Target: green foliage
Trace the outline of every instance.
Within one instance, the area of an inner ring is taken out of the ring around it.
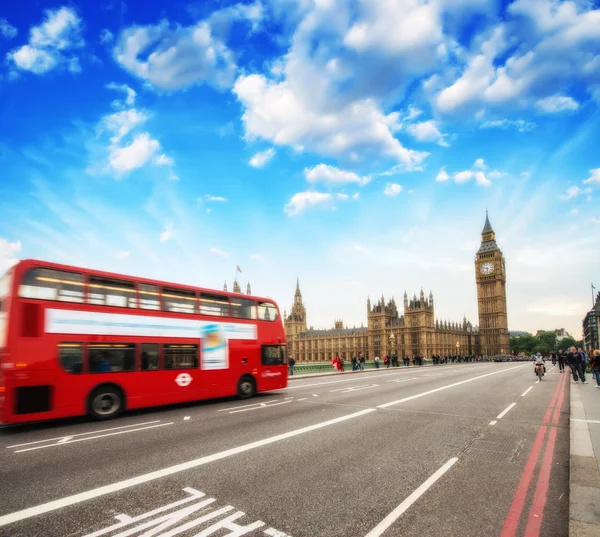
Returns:
[[[542,332],[539,336],[535,336],[528,334],[510,338],[510,345],[512,353],[524,353],[530,355],[539,353],[547,355],[554,351],[561,350],[565,350],[572,346],[578,346],[579,342],[570,337],[565,338],[558,343],[555,332]]]
[[[559,350],[566,350],[572,346],[578,347],[578,342],[576,342],[574,338],[570,337],[566,337],[559,342],[558,346]]]
[[[538,338],[529,334],[525,334],[520,336],[510,338],[510,343],[511,351],[519,353],[532,354],[534,350],[540,343]]]

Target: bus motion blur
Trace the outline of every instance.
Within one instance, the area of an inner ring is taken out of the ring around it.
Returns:
[[[285,332],[277,305],[270,299],[174,284],[33,260],[24,260],[12,267],[0,280],[0,423],[16,423],[84,415],[100,420],[116,417],[125,410],[237,395],[241,399],[252,397],[255,393],[286,388],[288,379]]]

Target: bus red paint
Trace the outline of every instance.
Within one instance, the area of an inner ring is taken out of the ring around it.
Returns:
[[[24,260],[12,267],[0,280],[0,423],[17,423],[89,414],[98,419],[113,418],[124,410],[236,395],[247,399],[256,393],[286,388],[288,380],[285,333],[279,308],[272,299],[188,286],[33,260]]]

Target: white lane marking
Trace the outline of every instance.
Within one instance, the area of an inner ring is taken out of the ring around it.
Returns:
[[[155,420],[153,421],[145,422],[111,428],[107,429],[103,429],[91,431],[58,437],[32,442],[9,446],[8,445],[6,449],[20,447],[42,443],[61,440],[67,436],[73,437],[99,433],[123,429],[125,428],[134,427],[152,424],[160,422],[162,420]]]
[[[522,395],[521,393],[521,397],[522,397],[526,396],[529,391],[533,389],[534,386],[529,387]]]
[[[293,402],[290,400],[272,404],[261,403],[261,405],[257,407],[249,408],[242,408],[244,409],[230,411],[229,414],[230,414],[249,411],[258,410],[266,408],[269,408],[281,405]]]
[[[413,378],[403,379],[398,379],[387,381],[389,383],[393,382],[396,383],[400,383],[418,379],[418,377],[411,377]]]
[[[331,390],[330,393],[337,392],[341,392],[346,393],[354,391],[356,391],[369,388],[377,387],[380,385],[374,384],[370,385],[365,385],[350,387],[340,388],[342,389]]]
[[[73,436],[66,436],[57,442],[57,444],[65,443],[73,439]]]
[[[380,409],[386,408],[422,397],[457,386],[493,375],[504,373],[509,371],[513,371],[521,367],[525,367],[528,364],[509,368],[482,375],[461,381],[448,385],[411,396],[405,398],[380,405],[376,407]]]
[[[500,419],[506,415],[515,405],[516,407],[516,403],[512,403],[498,415],[496,419]]]
[[[303,401],[307,399],[308,398],[301,398],[297,399],[297,401]]]
[[[288,386],[285,390],[299,389],[304,388],[347,382],[356,382],[358,378],[347,378],[343,379],[338,379],[333,381],[329,381],[295,386]],[[486,365],[494,365],[491,363],[487,363],[474,366],[448,366],[445,370],[457,371],[459,370],[468,371]],[[411,368],[410,370],[406,369],[395,373],[385,371],[385,376],[393,376],[409,374],[414,374],[413,370],[418,368]],[[383,372],[372,375],[361,375],[360,380],[365,380],[375,378],[384,374]],[[381,377],[378,377],[381,381]]]
[[[318,395],[317,394],[313,394],[312,393],[313,397],[318,397]]]
[[[583,419],[571,418],[570,422],[571,421],[584,422],[589,423],[600,424],[600,420],[591,420]]]
[[[221,409],[216,412],[221,412],[234,410],[238,410],[240,409],[253,407],[263,405],[266,403],[262,403],[258,402],[259,403],[254,403],[247,405],[234,407],[230,407],[225,409]],[[273,403],[279,401],[278,399],[275,399],[268,401],[268,403]]]
[[[190,420],[190,416],[186,416],[182,419],[185,421]]]
[[[373,408],[367,408],[360,411],[274,436],[270,437],[176,465],[87,491],[4,515],[0,517],[0,527],[72,505],[129,488],[226,458],[290,438],[327,427],[339,423],[366,415],[377,410]]]
[[[47,444],[47,445],[31,447],[19,450],[15,450],[14,453],[19,453],[65,445],[69,445],[78,442],[86,441],[99,438],[103,438],[111,436],[129,433],[134,432],[161,427],[172,425],[175,423],[173,422],[166,422],[168,423],[163,423],[135,429],[131,429],[94,436],[83,438],[81,438],[64,443]]]
[[[539,378],[535,383],[536,384],[538,384],[540,382]]]
[[[284,400],[292,399],[295,397],[291,396],[293,397],[285,397]]]
[[[496,424],[498,422],[494,420],[490,422],[489,425],[492,426]]]
[[[458,458],[452,458],[440,468],[422,484],[407,498],[398,506],[374,528],[364,537],[379,537],[406,511],[437,481],[458,461]]]

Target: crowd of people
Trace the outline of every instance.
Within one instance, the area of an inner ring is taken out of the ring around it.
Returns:
[[[571,347],[570,349],[551,354],[552,362],[554,366],[558,362],[560,374],[565,371],[565,365],[569,365],[575,384],[581,380],[583,384],[587,384],[586,373],[587,368],[590,366],[593,378],[596,380],[596,387],[600,389],[600,350],[596,350],[590,351],[590,355],[581,348]]]
[[[374,357],[374,364],[377,369],[381,367],[387,368],[400,366],[401,360],[403,365],[408,367],[411,363],[415,366],[422,366],[426,363],[427,357],[420,355],[410,356],[406,355],[401,358],[394,354],[390,356],[386,354],[381,360],[379,356]],[[436,365],[448,363],[478,362],[484,359],[478,356],[445,356],[435,355],[431,357],[431,364]],[[356,356],[352,357],[351,362],[352,371],[361,371],[365,369],[365,358],[361,352]],[[345,365],[344,358],[337,355],[332,359],[332,365],[336,370],[341,372],[345,371]]]

